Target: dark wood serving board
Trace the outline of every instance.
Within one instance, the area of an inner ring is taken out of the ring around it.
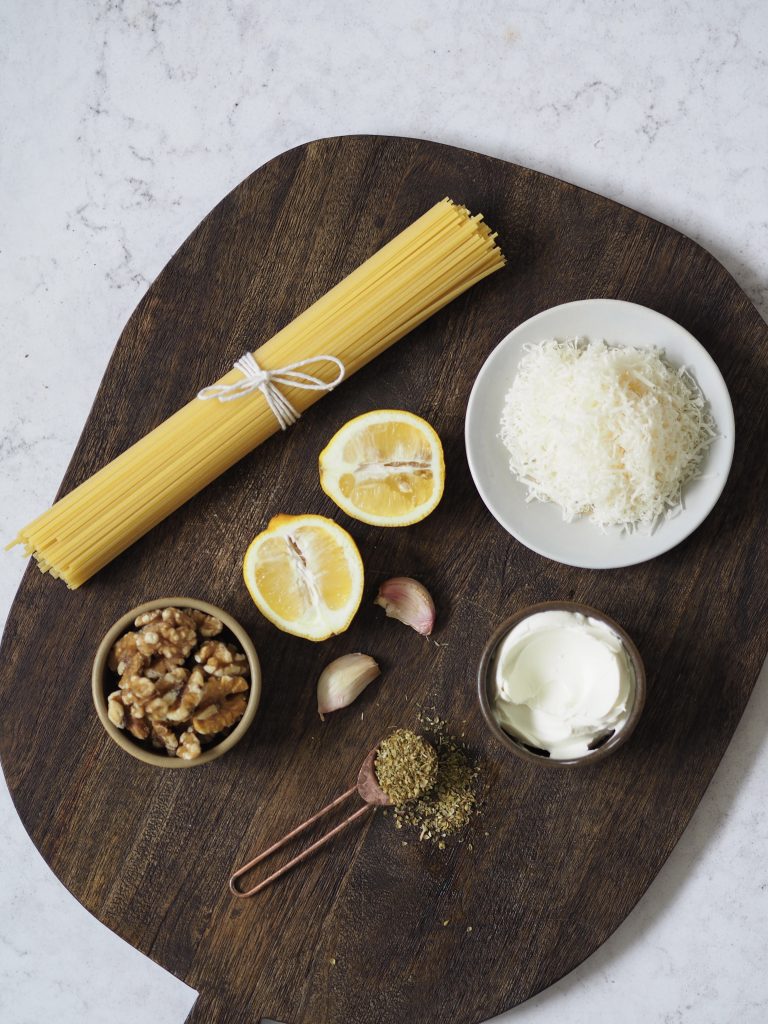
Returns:
[[[768,578],[765,510],[768,329],[742,290],[712,256],[678,232],[604,198],[519,166],[438,144],[394,138],[352,137],[317,141],[285,153],[255,172],[212,211],[153,283],[123,331],[60,492],[68,491],[226,370],[445,194],[487,215],[510,265],[463,296],[309,411],[287,435],[274,437],[76,592],[30,567],[15,600],[0,653],[0,755],[20,817],[54,872],[98,919],[201,992],[189,1019],[200,1024],[238,1024],[267,1017],[290,1023],[481,1022],[551,984],[594,951],[630,912],[682,834],[735,730],[765,655]],[[474,377],[493,346],[520,321],[553,304],[597,296],[627,299],[658,309],[688,328],[716,358],[730,390],[737,417],[736,458],[728,486],[713,513],[685,543],[650,563],[614,571],[585,571],[544,560],[507,535],[486,511],[471,482],[463,445],[464,411]],[[195,771],[163,771],[132,760],[106,736],[92,708],[88,673],[97,643],[118,615],[140,602],[176,592],[226,606],[250,631],[262,659],[265,694],[249,736],[229,755]],[[475,669],[485,640],[502,618],[524,605],[551,598],[575,599],[601,608],[625,625],[646,659],[648,703],[635,735],[618,754],[583,772],[521,764],[494,743],[485,730],[475,695]],[[417,704],[436,708],[485,760],[489,799],[463,843],[439,849],[395,828],[381,813],[251,901],[235,901],[225,883],[232,869],[349,785],[365,752],[393,725],[415,725]],[[366,562],[366,595],[349,633],[318,646],[280,633],[258,614],[240,579],[241,558],[248,542],[276,512],[327,514],[351,530]],[[445,445],[448,489],[436,513],[414,528],[384,531],[350,521],[320,491],[315,464],[319,450],[347,418],[378,406],[411,409],[434,423]],[[353,706],[319,722],[313,688],[320,670],[333,657],[358,649],[380,658],[384,674]],[[439,612],[436,646],[384,616],[371,602],[380,581],[398,574],[416,575],[433,590]]]

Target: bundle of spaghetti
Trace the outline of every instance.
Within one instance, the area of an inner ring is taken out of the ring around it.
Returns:
[[[76,588],[134,542],[281,427],[262,390],[255,389],[230,401],[203,401],[197,397],[23,528],[10,546],[22,543],[27,554],[36,557],[40,569]],[[326,353],[342,362],[346,378],[467,289],[502,266],[505,260],[481,214],[472,216],[466,208],[444,198],[253,353],[260,369],[274,371],[304,359],[320,359],[312,373],[328,384],[337,367],[321,360]],[[326,392],[280,384],[280,393],[301,413]],[[232,369],[216,384],[229,386],[244,378],[240,369]]]

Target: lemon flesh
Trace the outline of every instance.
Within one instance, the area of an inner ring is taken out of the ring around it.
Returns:
[[[433,428],[421,418],[403,411],[378,410],[353,419],[339,430],[320,456],[320,474],[322,488],[342,509],[355,518],[374,525],[393,526],[408,525],[422,520],[433,511],[442,496],[444,483],[444,463],[441,443]]]
[[[249,547],[244,560],[244,578],[255,603],[266,617],[284,631],[313,640],[318,640],[345,631],[359,606],[363,588],[363,568],[358,549],[350,535],[337,524],[321,516],[278,516],[270,522],[268,529],[257,536]]]

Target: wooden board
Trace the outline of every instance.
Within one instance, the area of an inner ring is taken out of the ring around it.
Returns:
[[[744,293],[716,260],[678,232],[598,196],[521,167],[438,144],[388,137],[324,139],[285,153],[254,173],[213,210],[155,281],[124,329],[60,492],[71,489],[281,326],[446,193],[483,213],[498,232],[510,265],[448,307],[308,412],[288,435],[273,438],[75,593],[30,567],[13,606],[0,655],[0,751],[10,790],[30,835],[58,877],[97,918],[202,993],[189,1020],[209,1024],[271,1018],[287,1022],[477,1022],[515,1005],[556,980],[590,954],[622,921],[658,872],[701,798],[742,714],[765,653],[768,579],[765,516],[768,331]],[[473,379],[494,344],[519,322],[550,305],[598,295],[644,303],[679,321],[709,349],[727,379],[737,416],[736,459],[729,484],[714,512],[687,542],[651,563],[615,571],[587,571],[547,562],[509,537],[484,509],[468,473],[462,440],[465,406]],[[256,723],[237,750],[198,771],[166,772],[136,763],[107,739],[90,704],[89,671],[97,641],[124,609],[175,591],[208,599],[239,617],[257,643],[264,670],[264,699]],[[644,717],[628,746],[590,771],[547,770],[515,761],[487,735],[477,705],[474,674],[484,641],[502,618],[526,603],[568,597],[600,607],[624,624],[645,657],[650,688]],[[380,813],[253,901],[235,901],[225,886],[230,870],[349,785],[365,752],[393,725],[414,724],[417,704],[434,706],[486,760],[489,802],[464,843],[441,851],[400,832]],[[351,530],[363,551],[368,585],[362,608],[348,634],[317,646],[279,633],[257,614],[239,577],[242,552],[253,535],[277,512],[331,514]],[[429,520],[406,530],[377,530],[346,519],[319,490],[315,457],[347,418],[375,407],[405,407],[428,417],[445,441],[447,496]],[[365,650],[381,660],[384,674],[353,707],[319,723],[313,687],[321,667],[340,653]],[[433,590],[439,612],[438,647],[385,617],[371,602],[380,581],[396,573],[418,576]]]

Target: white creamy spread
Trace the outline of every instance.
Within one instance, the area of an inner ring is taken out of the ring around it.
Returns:
[[[610,732],[619,730],[627,720],[633,685],[633,672],[628,654],[620,637],[604,622],[578,613],[552,610],[536,613],[524,619],[510,631],[498,648],[495,664],[495,693],[494,712],[501,726],[514,737],[531,746],[548,751],[553,759],[569,759],[587,755],[591,744]]]

